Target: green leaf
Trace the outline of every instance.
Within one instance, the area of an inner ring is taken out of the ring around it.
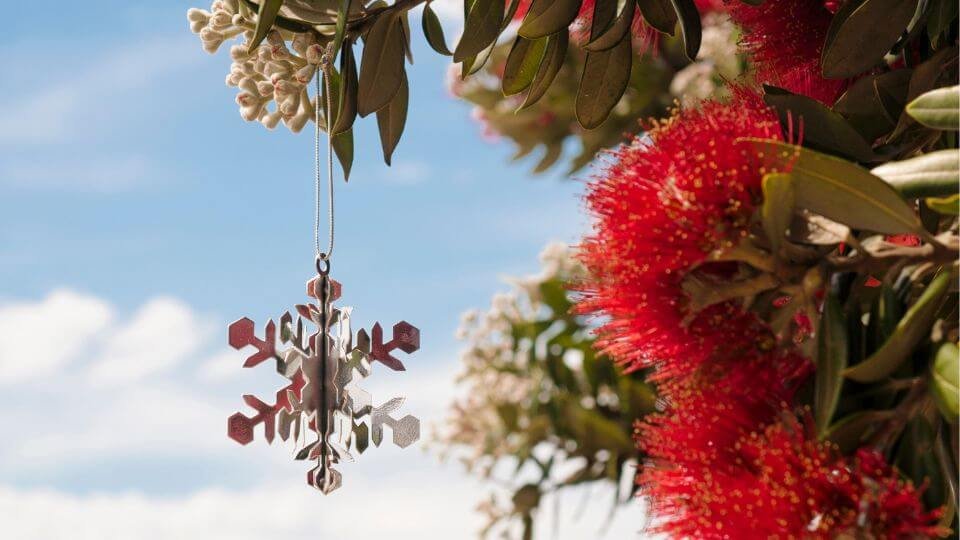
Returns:
[[[362,56],[359,78],[358,101],[359,116],[364,117],[388,105],[399,90],[406,78],[404,66],[404,39],[402,25],[397,15],[391,13],[377,17],[366,36]]]
[[[693,0],[670,0],[673,6],[680,23],[682,38],[683,38],[685,54],[691,60],[695,60],[700,48],[702,37],[702,32],[700,16],[696,6]]]
[[[820,436],[821,440],[827,440],[837,445],[841,453],[845,455],[849,454],[861,447],[869,435],[880,425],[894,416],[893,411],[862,410],[846,416],[835,423],[824,433]]]
[[[947,149],[925,154],[906,160],[887,163],[871,170],[871,173],[883,179],[901,193],[904,197],[913,198],[943,196],[957,193],[960,180],[960,152],[955,149]]]
[[[948,422],[956,422],[960,413],[960,376],[960,349],[955,343],[947,342],[940,346],[934,356],[931,366],[931,382],[930,389],[939,409]]]
[[[455,62],[461,62],[465,59],[476,56],[494,42],[499,34],[504,15],[505,5],[504,0],[475,0],[466,18],[464,31],[457,46],[454,51],[453,58]]]
[[[669,0],[636,0],[639,8],[645,22],[658,31],[672,36],[675,33],[677,21],[677,14],[673,6]]]
[[[351,130],[357,115],[358,74],[351,40],[346,39],[340,57],[340,69],[341,81],[340,85],[341,90],[337,96],[337,109],[335,117],[333,134],[338,134]]]
[[[604,32],[586,44],[583,48],[588,51],[593,52],[607,50],[615,46],[620,43],[625,35],[630,31],[633,22],[636,6],[632,0],[625,3],[623,10],[619,13],[611,26]]]
[[[886,120],[895,125],[904,109],[907,99],[912,71],[911,69],[897,69],[877,76],[872,79],[875,95],[880,104]]]
[[[841,115],[827,108],[818,101],[806,96],[798,95],[776,87],[764,85],[764,101],[778,112],[781,124],[785,133],[792,127],[793,131],[803,133],[803,145],[832,154],[863,162],[877,160],[870,145]]]
[[[248,53],[252,53],[260,44],[269,32],[275,21],[278,13],[283,4],[283,0],[260,0],[257,16],[257,21],[253,37],[248,46]]]
[[[869,75],[859,79],[849,87],[833,106],[834,111],[844,116],[847,120],[866,140],[873,141],[883,135],[888,133],[895,127],[896,123],[888,118],[884,105],[880,100],[875,84],[880,75]]]
[[[346,131],[338,134],[331,140],[334,150],[343,171],[345,181],[348,181],[352,167],[354,156],[354,141],[352,128]]]
[[[409,97],[407,81],[404,77],[399,90],[387,106],[377,111],[377,119],[384,160],[390,166],[393,152],[399,142],[405,126],[407,116]]]
[[[764,176],[762,181],[763,201],[761,212],[763,227],[775,255],[779,254],[781,246],[792,219],[794,208],[794,189],[792,183],[792,178],[789,174],[779,173],[772,173]]]
[[[894,289],[890,284],[883,282],[880,291],[871,309],[867,331],[870,352],[879,349],[895,331],[897,325],[902,317],[902,307]]]
[[[879,64],[900,37],[913,17],[919,0],[848,0],[834,17],[829,28],[821,59],[823,74],[826,78],[839,79],[852,77]]]
[[[853,163],[804,148],[772,140],[748,138],[738,139],[738,144],[750,144],[758,151],[762,159],[772,162],[792,176],[796,205],[854,228],[889,234],[912,233],[928,236],[914,211],[889,184]]]
[[[952,46],[938,51],[925,61],[913,69],[906,100],[911,101],[919,97],[923,94],[938,87],[957,82],[951,74],[957,72],[949,67],[956,62],[957,54],[957,46]],[[904,111],[899,118],[897,126],[893,133],[888,137],[888,142],[903,137],[920,126]]]
[[[849,350],[847,339],[847,322],[841,305],[834,294],[828,293],[824,301],[823,311],[817,333],[817,349],[814,406],[816,424],[821,435],[826,433],[838,403],[843,385],[843,370],[847,368]]]
[[[888,340],[873,354],[864,361],[844,371],[844,376],[864,384],[878,381],[893,373],[902,362],[911,356],[915,347],[929,336],[930,330],[935,320],[937,312],[947,296],[952,279],[949,271],[942,271],[928,285],[918,300],[907,311]]]
[[[960,86],[954,86],[947,88],[942,88],[930,91],[916,98],[906,106],[906,111],[913,119],[926,126],[934,129],[956,131],[960,128]]]
[[[443,28],[438,16],[432,8],[429,2],[424,8],[421,21],[424,34],[429,45],[437,52],[442,55],[449,56],[453,54],[449,49],[446,44]]]
[[[566,30],[576,17],[579,12],[581,0],[533,0],[525,17],[518,30],[519,35],[528,39],[534,39],[551,35],[561,30]]]
[[[948,30],[953,21],[957,19],[958,13],[958,2],[951,0],[933,0],[929,9],[926,28],[932,46],[937,45],[937,38],[943,33]]]
[[[505,62],[502,80],[502,87],[504,96],[518,94],[530,86],[538,71],[547,47],[548,38],[540,38],[536,40],[528,40],[518,35]]]
[[[540,100],[547,91],[564,63],[569,43],[569,34],[565,32],[559,32],[549,37],[544,57],[530,86],[523,104],[519,109],[525,109]]]
[[[347,20],[350,10],[352,0],[341,0],[340,6],[338,10],[334,38],[332,44],[332,52],[331,61],[337,57],[344,40]]]
[[[630,78],[632,59],[632,41],[628,32],[617,46],[605,51],[587,53],[576,101],[576,116],[581,126],[587,129],[594,129],[601,125],[622,97]]]
[[[934,197],[926,198],[925,202],[928,207],[941,214],[948,215],[956,215],[960,214],[960,194],[956,194],[945,197]]]

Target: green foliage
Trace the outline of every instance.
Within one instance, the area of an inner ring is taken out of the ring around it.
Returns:
[[[439,439],[444,453],[461,457],[470,468],[491,477],[506,473],[511,495],[486,509],[491,521],[488,529],[508,530],[513,522],[530,533],[543,497],[566,488],[587,483],[609,483],[615,490],[625,475],[631,476],[642,458],[631,437],[633,422],[655,409],[656,396],[651,386],[643,381],[643,373],[622,374],[610,359],[596,356],[590,331],[582,319],[571,314],[572,300],[569,285],[583,271],[564,249],[554,245],[544,255],[545,268],[542,274],[521,279],[512,295],[497,295],[490,313],[470,315],[462,331],[468,347],[462,356],[466,368],[460,380],[468,396],[453,406],[448,428]]]

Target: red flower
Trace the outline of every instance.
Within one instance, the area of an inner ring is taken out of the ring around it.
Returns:
[[[750,54],[758,82],[770,84],[814,98],[831,106],[846,87],[846,81],[825,79],[822,75],[820,58],[827,31],[833,16],[822,0],[785,0],[767,1],[756,7],[738,0],[729,2],[728,10],[733,20],[743,28],[742,46]]]
[[[766,170],[748,150],[733,147],[738,137],[782,138],[776,115],[763,104],[759,95],[740,90],[730,104],[707,100],[698,108],[679,112],[613,154],[616,160],[589,185],[587,203],[597,219],[593,235],[584,240],[580,256],[591,272],[591,280],[585,284],[580,310],[602,316],[598,346],[630,369],[658,366],[658,379],[690,374],[710,358],[726,355],[745,357],[774,344],[767,326],[731,303],[717,304],[694,315],[688,313],[681,284],[688,271],[706,261],[707,255],[718,248],[735,245],[743,236],[760,195],[760,182]]]
[[[653,499],[655,530],[672,536],[700,538],[834,538],[844,533],[851,537],[898,538],[932,537],[944,533],[936,524],[940,511],[926,512],[920,500],[920,491],[905,481],[876,452],[861,450],[855,459],[845,459],[826,443],[817,442],[791,413],[781,412],[781,419],[762,429],[755,429],[748,423],[740,425],[723,415],[719,416],[724,426],[713,431],[735,442],[720,441],[721,451],[710,446],[691,448],[668,466],[648,465],[641,479]],[[723,408],[704,401],[704,406],[718,411]],[[674,421],[678,434],[683,432]],[[688,424],[686,432],[694,431]]]

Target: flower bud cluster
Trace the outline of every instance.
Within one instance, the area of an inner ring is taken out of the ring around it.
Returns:
[[[272,130],[281,122],[293,132],[298,132],[315,116],[314,103],[308,95],[307,86],[317,72],[323,50],[313,33],[296,33],[271,30],[261,44],[251,51],[249,47],[255,26],[255,14],[241,7],[238,0],[217,0],[212,3],[211,10],[190,9],[187,14],[191,30],[200,36],[205,51],[215,53],[227,40],[242,37],[242,43],[235,43],[230,48],[232,63],[225,84],[239,89],[236,99],[242,119],[249,121],[257,121]]]

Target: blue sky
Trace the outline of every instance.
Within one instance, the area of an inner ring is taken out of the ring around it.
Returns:
[[[182,2],[93,2],[60,4],[41,16],[25,2],[4,7],[8,22],[0,40],[7,76],[0,79],[5,111],[0,122],[0,380],[4,441],[0,443],[0,531],[11,538],[170,538],[256,538],[283,533],[289,538],[366,538],[376,530],[392,530],[394,538],[468,537],[480,524],[471,507],[488,491],[452,463],[442,465],[419,447],[402,451],[386,447],[344,466],[345,489],[324,500],[303,484],[304,464],[291,461],[288,449],[261,443],[242,448],[225,439],[224,418],[241,408],[240,393],[272,394],[280,381],[267,370],[240,370],[242,357],[226,348],[226,324],[244,314],[262,323],[300,301],[312,267],[312,136],[243,122],[224,79],[230,65],[227,51],[208,56],[187,28],[186,9],[207,4]],[[359,121],[357,157],[350,184],[337,183],[337,246],[332,268],[360,325],[405,319],[421,327],[423,345],[401,377],[382,372],[370,386],[378,400],[405,393],[409,409],[432,423],[453,395],[458,346],[453,336],[461,311],[487,306],[502,277],[536,272],[538,250],[551,239],[574,243],[587,223],[580,206],[581,182],[557,177],[528,177],[532,163],[511,164],[509,144],[484,142],[467,106],[449,97],[443,84],[448,60],[433,53],[415,31],[409,120],[392,169],[383,165],[373,119]],[[593,537],[603,520],[609,495],[575,525],[567,515],[560,538]],[[636,507],[620,513],[608,537],[624,536],[641,527]]]

